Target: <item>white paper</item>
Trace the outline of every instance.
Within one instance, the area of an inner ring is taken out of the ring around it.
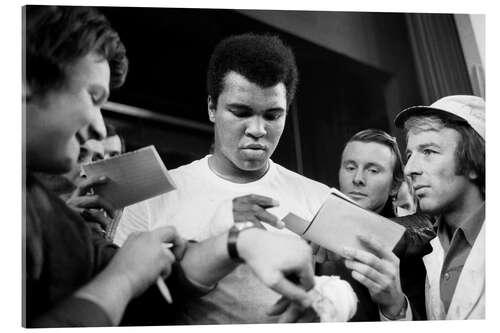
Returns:
[[[338,254],[343,255],[342,250],[344,246],[369,251],[358,239],[358,235],[371,236],[375,238],[383,245],[391,249],[397,244],[406,229],[402,226],[386,218],[372,212],[364,209],[332,193],[327,199],[321,207],[319,211],[312,221],[307,221],[291,213],[286,216],[283,220],[287,226],[296,232],[302,233],[302,237]]]
[[[132,152],[127,153],[108,159],[88,164],[83,166],[85,174],[89,176],[105,176],[109,178],[108,183],[95,187],[94,191],[107,200],[116,208],[121,208],[153,197],[175,189],[176,187],[154,146],[149,146]]]

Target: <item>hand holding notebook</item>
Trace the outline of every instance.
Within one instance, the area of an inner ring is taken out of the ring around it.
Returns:
[[[106,199],[117,209],[148,199],[175,189],[175,185],[154,146],[149,146],[144,148],[108,159],[85,165],[83,167],[84,172],[89,176],[105,176],[110,180],[105,184],[94,188],[95,193]]]
[[[344,256],[343,251],[343,247],[350,247],[371,252],[369,248],[363,244],[358,237],[360,235],[371,236],[375,238],[383,245],[391,249],[393,249],[396,244],[404,233],[405,228],[394,222],[370,211],[366,210],[334,193],[333,192],[323,204],[312,221],[307,221],[290,212],[283,220],[287,228],[307,239],[331,251]]]

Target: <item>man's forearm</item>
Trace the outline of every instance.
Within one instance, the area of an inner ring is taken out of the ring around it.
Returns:
[[[227,241],[228,233],[226,232],[198,243],[190,243],[181,261],[181,265],[185,275],[189,279],[203,285],[208,286],[214,285],[221,279],[231,272],[238,264],[233,261],[229,256],[227,250]]]
[[[35,318],[28,319],[26,326],[30,328],[46,328],[69,327],[103,327],[113,325],[109,316],[103,308],[94,302],[83,298],[77,297],[73,295],[58,303],[47,312]]]
[[[133,297],[130,285],[126,278],[123,274],[114,274],[105,269],[90,282],[75,293],[75,297],[86,299],[99,305],[108,315],[113,325],[118,325],[121,320],[125,309],[128,303]]]

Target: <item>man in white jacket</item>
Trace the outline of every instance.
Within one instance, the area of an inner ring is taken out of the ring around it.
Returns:
[[[421,212],[432,215],[436,218],[435,227],[438,236],[431,241],[433,252],[423,258],[427,271],[426,286],[426,310],[429,319],[485,319],[485,261],[484,242],[485,190],[485,108],[483,99],[477,96],[446,96],[429,106],[416,106],[404,110],[396,116],[395,122],[397,126],[407,131],[407,141],[405,173],[412,179]]]

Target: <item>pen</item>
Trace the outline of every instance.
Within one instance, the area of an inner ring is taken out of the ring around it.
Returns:
[[[169,304],[173,303],[172,297],[167,286],[165,282],[161,276],[159,276],[156,281],[156,284],[161,293],[165,299]],[[164,244],[163,245],[165,250],[171,249],[170,248],[174,245],[171,243],[166,243]]]

